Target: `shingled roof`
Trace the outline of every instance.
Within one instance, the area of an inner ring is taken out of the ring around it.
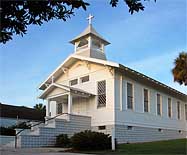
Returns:
[[[0,117],[9,118],[16,118],[18,117],[19,119],[34,120],[38,120],[43,121],[45,116],[45,112],[41,112],[41,111],[35,109],[22,106],[16,106],[4,104],[0,103]]]

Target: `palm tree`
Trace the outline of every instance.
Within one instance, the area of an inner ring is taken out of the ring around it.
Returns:
[[[37,104],[34,106],[34,109],[42,111],[45,111],[46,110],[46,106],[41,103]]]
[[[174,81],[179,83],[181,86],[183,83],[186,87],[187,83],[187,53],[185,52],[182,52],[178,54],[180,55],[175,59],[174,65],[175,63],[175,66],[172,70],[173,76],[174,77]]]

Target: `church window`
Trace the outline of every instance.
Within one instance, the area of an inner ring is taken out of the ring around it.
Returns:
[[[171,118],[172,112],[171,99],[172,98],[168,98],[168,117]]]
[[[70,81],[70,86],[72,86],[78,84],[78,79],[75,79]]]
[[[181,111],[180,106],[180,102],[178,100],[177,105],[177,118],[180,119],[180,109]]]
[[[104,79],[103,81],[99,81],[97,84],[97,89],[98,99],[97,97],[98,103],[98,107],[105,107],[106,105],[106,82]]]
[[[127,83],[127,109],[133,109],[133,85],[131,83]]]
[[[144,112],[148,112],[149,110],[149,106],[148,97],[149,99],[148,94],[148,89],[144,89]]]
[[[86,76],[80,78],[81,82],[82,83],[90,81],[89,80],[89,76],[90,75]]]
[[[185,117],[187,121],[187,104],[185,104]]]
[[[161,115],[161,95],[159,94],[157,94],[157,115]]]
[[[57,103],[57,114],[62,114],[62,107],[63,107],[62,103]]]

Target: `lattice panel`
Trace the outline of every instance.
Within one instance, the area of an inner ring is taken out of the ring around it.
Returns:
[[[98,84],[98,95],[105,94],[106,92],[106,81],[99,81]]]
[[[98,106],[105,106],[106,104],[106,81],[99,81],[98,84]]]

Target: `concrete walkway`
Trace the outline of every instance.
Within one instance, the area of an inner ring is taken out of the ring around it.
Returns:
[[[1,148],[0,151],[0,155],[85,155],[87,154],[71,153],[64,152],[63,153],[64,149],[60,148],[27,148],[19,149],[21,148],[16,149],[12,148]]]

